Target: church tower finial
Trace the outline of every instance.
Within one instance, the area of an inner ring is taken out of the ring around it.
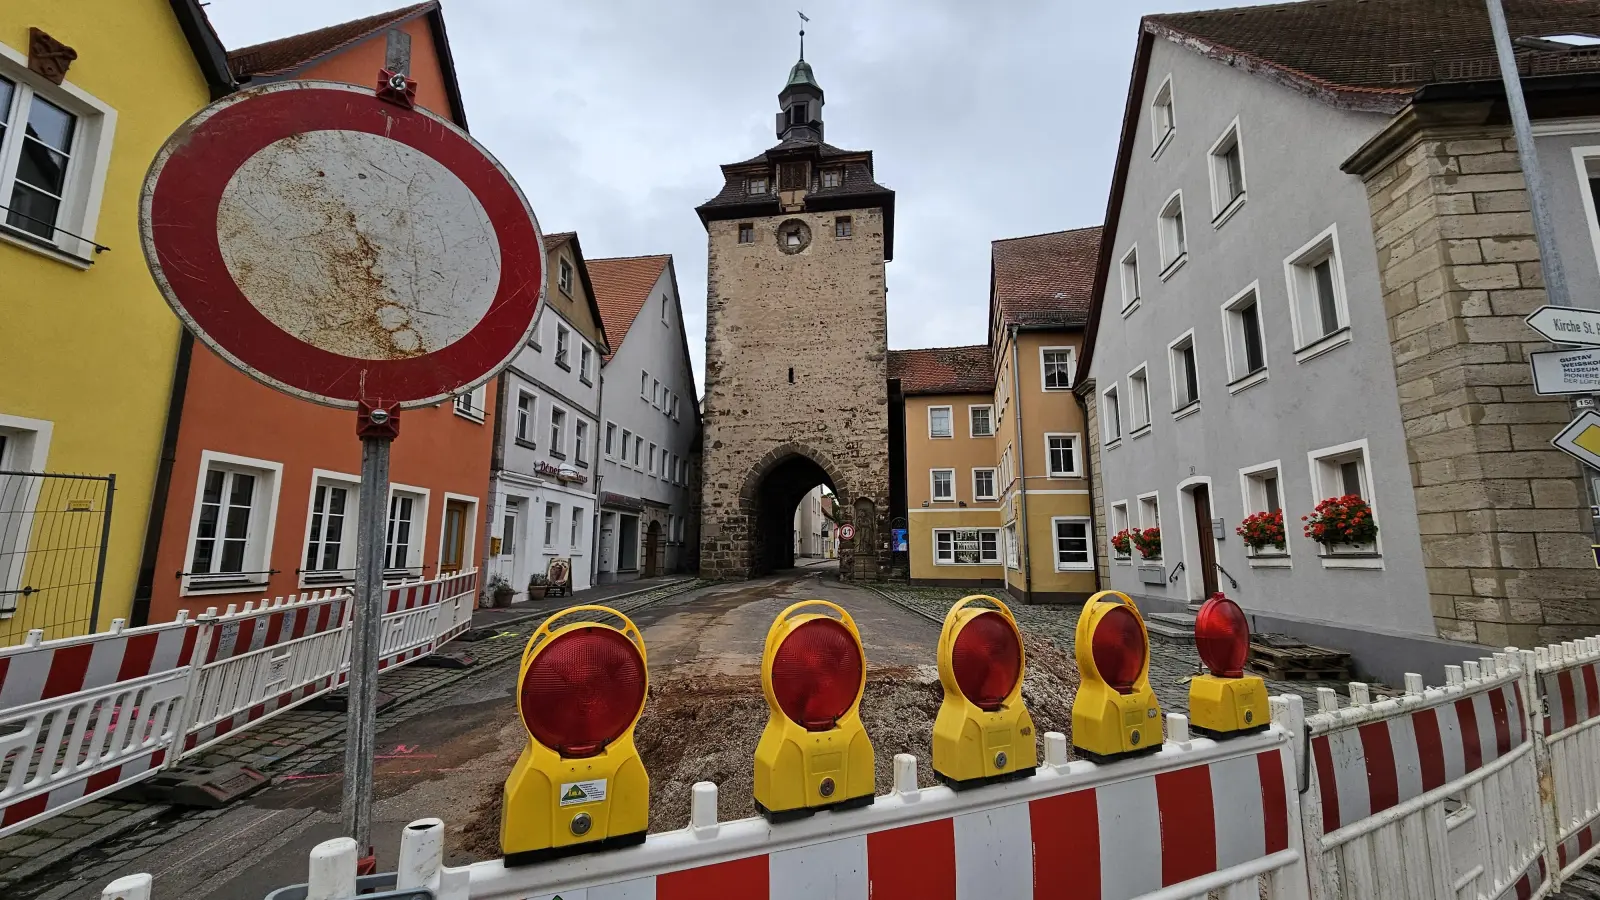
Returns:
[[[809,18],[801,11],[796,12],[802,22],[799,32],[800,44],[799,60],[804,62],[804,44],[805,30],[804,25],[809,22]]]

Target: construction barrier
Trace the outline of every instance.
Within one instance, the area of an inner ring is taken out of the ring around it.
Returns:
[[[0,650],[0,837],[132,784],[308,700],[342,686],[348,677],[352,597],[348,589],[254,602],[164,624],[128,629],[117,619],[109,632],[42,642],[42,631],[31,632],[25,644]],[[394,668],[415,661],[464,629],[476,600],[477,572],[472,571],[385,589],[382,668]]]
[[[1532,654],[1538,695],[1536,719],[1542,718],[1542,727],[1534,728],[1541,764],[1552,785],[1549,814],[1556,850],[1554,863],[1562,880],[1600,854],[1600,761],[1600,651],[1600,639],[1592,638],[1535,649]]]

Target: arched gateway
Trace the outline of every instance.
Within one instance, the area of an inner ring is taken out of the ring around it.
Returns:
[[[840,572],[848,578],[875,578],[888,567],[889,451],[885,285],[885,262],[892,257],[894,193],[875,183],[871,152],[843,150],[823,142],[823,92],[803,59],[795,65],[779,98],[778,145],[751,159],[723,166],[724,189],[697,210],[709,235],[706,377],[704,412],[701,574],[711,578],[746,578],[793,564],[793,516],[799,500],[819,483],[831,486],[855,528],[857,538],[840,543]]]

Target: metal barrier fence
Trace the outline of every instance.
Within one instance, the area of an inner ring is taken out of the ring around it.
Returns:
[[[0,649],[0,837],[25,828],[53,815],[142,780],[211,745],[344,684],[348,676],[350,628],[354,605],[347,590],[260,601],[159,625],[127,629],[119,618],[108,632],[45,642],[41,629],[32,631],[24,645]],[[434,650],[445,634],[460,631],[456,610],[465,607],[468,618],[477,593],[477,573],[473,571],[387,589],[383,624],[388,668],[405,665]]]
[[[96,632],[115,488],[115,475],[99,476],[0,470],[0,646],[20,644],[31,630],[42,630],[48,639]]]

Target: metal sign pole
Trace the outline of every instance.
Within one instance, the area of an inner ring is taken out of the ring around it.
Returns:
[[[363,450],[358,508],[355,591],[347,707],[347,725],[341,817],[346,833],[355,840],[364,856],[371,848],[371,813],[373,798],[378,663],[380,654],[385,536],[391,446],[398,415],[383,409],[363,410],[362,425],[357,431],[362,435]]]

